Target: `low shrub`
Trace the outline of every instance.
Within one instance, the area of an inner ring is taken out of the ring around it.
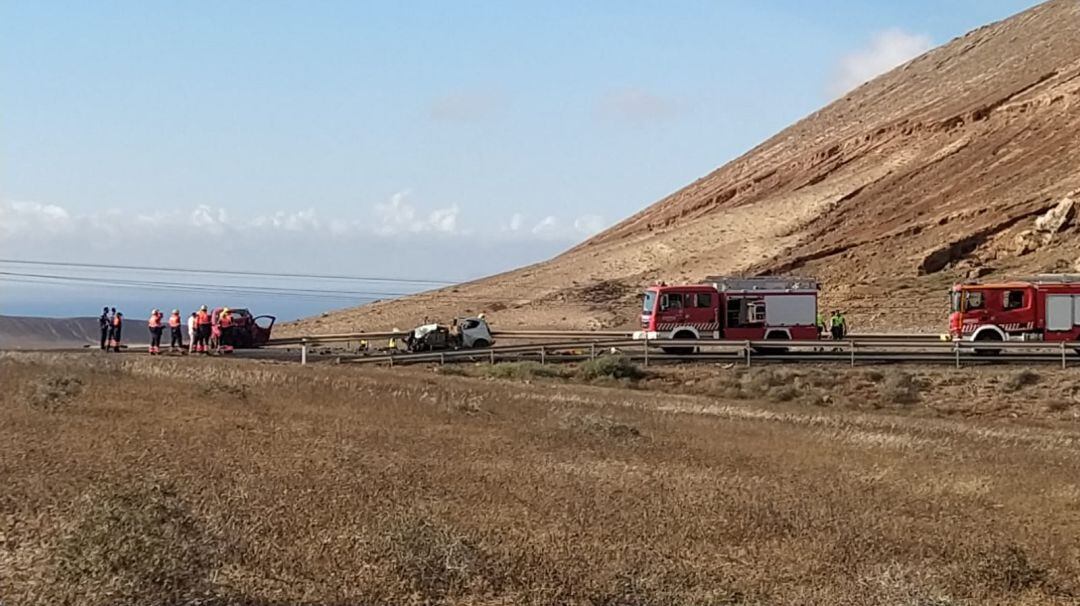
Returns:
[[[578,366],[577,373],[579,377],[585,380],[593,380],[603,378],[637,380],[645,376],[644,372],[626,356],[618,355],[606,355],[582,363]]]
[[[784,371],[771,368],[753,368],[743,374],[741,380],[741,384],[743,392],[750,396],[756,397],[767,396],[772,388],[788,385],[792,382],[792,376]]]
[[[1009,545],[998,551],[984,555],[980,568],[983,585],[1007,593],[1015,594],[1045,583],[1048,578],[1047,570],[1031,561],[1024,550],[1020,547],[1015,545]]]
[[[898,404],[914,404],[920,400],[920,385],[913,375],[905,371],[899,370],[894,370],[887,373],[879,385],[880,394],[884,400]]]
[[[248,397],[248,390],[247,386],[241,383],[227,383],[219,381],[210,381],[212,382],[200,384],[199,390],[199,394],[203,396],[222,396],[241,401],[246,401]]]
[[[81,516],[55,548],[55,582],[73,597],[72,603],[91,604],[169,604],[192,603],[207,591],[219,548],[205,531],[201,522],[171,484],[149,480],[137,480],[129,483],[101,486],[80,501]]]
[[[1021,369],[1007,378],[1003,385],[1003,389],[1007,392],[1016,392],[1028,386],[1033,385],[1039,382],[1040,378],[1037,372],[1029,369]]]
[[[526,380],[536,378],[560,378],[566,376],[567,372],[564,368],[558,365],[547,365],[532,361],[525,361],[521,362],[504,362],[479,366],[479,374],[491,378],[503,379]]]
[[[767,394],[769,400],[777,402],[786,402],[794,400],[799,395],[799,390],[792,385],[783,385],[770,388]]]
[[[487,555],[473,539],[431,514],[415,511],[395,517],[390,523],[388,531],[380,547],[380,558],[392,565],[396,577],[404,581],[420,604],[449,603],[455,596],[483,589],[489,582],[487,577],[492,565]]]
[[[35,408],[53,410],[69,402],[81,393],[83,386],[82,380],[77,377],[62,375],[50,375],[29,382],[26,397],[28,404]]]
[[[1067,410],[1075,404],[1073,402],[1064,400],[1055,400],[1050,402],[1046,406],[1047,411],[1052,412],[1061,412]]]
[[[593,414],[583,414],[575,412],[570,412],[561,417],[560,424],[564,429],[604,437],[620,439],[636,438],[641,436],[641,432],[633,426],[610,417]]]

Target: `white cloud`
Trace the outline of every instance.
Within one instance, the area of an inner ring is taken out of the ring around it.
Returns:
[[[453,234],[458,233],[458,217],[460,210],[457,205],[433,210],[426,215],[421,216],[409,200],[411,193],[408,189],[394,194],[388,202],[375,205],[375,213],[380,222],[377,231],[382,234],[388,235],[404,233],[438,232],[446,234]]]
[[[448,208],[434,210],[429,214],[426,225],[435,231],[446,233],[457,233],[457,217],[460,211],[456,204]]]
[[[605,225],[603,218],[597,215],[588,214],[576,218],[568,222],[564,221],[553,215],[546,216],[535,224],[530,231],[533,236],[541,239],[575,241],[594,235],[603,229]]]
[[[599,99],[597,109],[599,114],[603,117],[612,117],[629,122],[640,123],[647,123],[667,120],[677,116],[681,108],[675,100],[661,96],[640,88],[626,88],[607,92]]]
[[[95,250],[108,250],[123,245],[143,248],[157,246],[164,238],[200,248],[221,246],[225,248],[259,250],[287,241],[316,247],[340,244],[345,241],[372,238],[418,240],[421,234],[439,235],[441,239],[461,239],[467,236],[490,244],[535,241],[547,246],[567,245],[598,233],[607,225],[602,217],[590,213],[570,218],[551,215],[536,219],[518,211],[506,219],[475,217],[466,222],[458,205],[423,210],[411,201],[410,191],[406,190],[397,193],[384,203],[374,205],[367,216],[321,218],[315,209],[270,211],[253,217],[245,212],[204,204],[190,208],[146,213],[128,212],[118,209],[99,210],[83,214],[73,213],[60,206],[30,202],[0,201],[0,244],[60,251],[85,246]]]
[[[590,236],[600,232],[604,229],[605,225],[603,218],[597,215],[583,215],[574,220],[574,229],[583,235]]]
[[[0,205],[0,235],[7,237],[14,236],[24,232],[34,232],[52,234],[70,232],[75,228],[70,212],[58,206],[22,201],[2,201]]]
[[[914,34],[894,28],[875,33],[869,45],[842,57],[829,84],[829,92],[834,96],[841,96],[860,85],[930,50],[934,45],[930,37],[923,34]]]
[[[291,212],[279,211],[267,216],[259,216],[252,220],[252,226],[294,232],[317,231],[321,226],[314,209],[308,209],[303,211]]]
[[[429,114],[432,119],[442,122],[458,123],[479,122],[497,115],[506,107],[507,102],[503,95],[493,92],[474,90],[464,90],[449,93],[436,98],[430,103]]]
[[[222,234],[228,226],[228,214],[226,210],[222,208],[213,208],[207,205],[199,205],[190,213],[189,220],[191,226],[208,232],[214,234]]]
[[[556,235],[560,229],[560,223],[556,217],[549,215],[541,220],[532,228],[531,233],[540,237]]]

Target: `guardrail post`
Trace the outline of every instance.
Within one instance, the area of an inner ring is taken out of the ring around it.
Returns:
[[[596,356],[596,343],[594,342],[590,344],[590,360],[595,360]]]
[[[1064,346],[1067,344],[1063,341],[1061,344],[1061,357],[1062,369],[1066,369],[1067,365],[1066,356],[1066,347]]]
[[[750,344],[750,341],[746,341],[744,348],[745,358],[747,367],[751,367],[751,352],[752,348]]]
[[[649,365],[649,342],[647,336],[643,341],[643,365],[648,368]]]
[[[392,353],[388,355],[389,367],[393,369],[394,363],[394,357]]]
[[[545,352],[546,348],[542,345],[541,344],[540,351],[540,362],[542,365],[546,363],[546,356]]]
[[[306,338],[302,339],[301,358],[301,365],[306,365],[307,361],[308,353],[308,343]]]
[[[850,366],[853,367],[855,366],[855,343],[853,340],[849,340],[848,344],[850,353]]]
[[[495,354],[494,349],[489,349],[489,356],[490,364],[495,364]]]
[[[440,354],[440,365],[445,365],[445,354],[446,353],[442,352]]]
[[[960,349],[961,349],[959,341],[954,340],[954,345],[955,365],[958,370],[961,366],[961,362]]]

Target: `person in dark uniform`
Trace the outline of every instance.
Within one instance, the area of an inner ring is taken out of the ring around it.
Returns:
[[[111,329],[112,321],[110,317],[109,307],[103,307],[103,312],[99,318],[100,336],[100,349],[104,351],[107,350]]]

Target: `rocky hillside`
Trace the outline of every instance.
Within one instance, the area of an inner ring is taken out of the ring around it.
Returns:
[[[632,324],[639,287],[655,280],[693,280],[716,273],[793,273],[819,277],[825,286],[825,306],[846,308],[856,328],[941,328],[948,284],[969,277],[991,279],[1049,271],[1073,271],[1080,249],[1070,203],[1059,203],[1080,188],[1080,2],[1053,0],[1004,21],[979,28],[872,81],[781,132],[740,157],[555,259],[494,277],[397,302],[372,305],[301,322],[292,329],[312,332],[407,326],[423,315],[448,315],[485,310],[498,326],[608,327]],[[1055,209],[1038,229],[1036,219]]]

